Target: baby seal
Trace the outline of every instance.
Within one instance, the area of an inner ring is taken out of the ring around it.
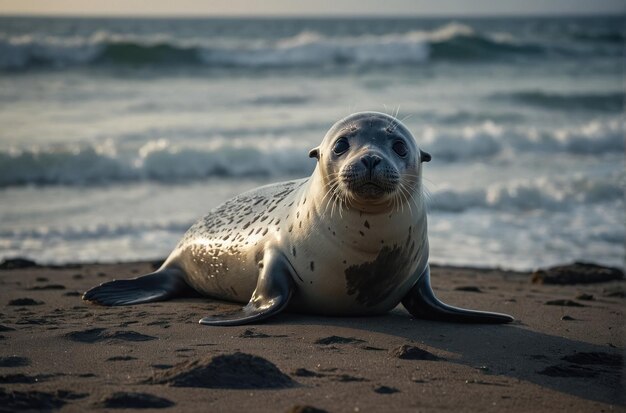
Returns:
[[[502,314],[461,309],[444,304],[435,297],[430,284],[429,255],[426,212],[422,182],[422,164],[431,160],[431,156],[418,148],[414,137],[398,119],[382,113],[362,112],[347,116],[332,126],[319,147],[312,149],[308,156],[317,159],[317,166],[309,178],[268,185],[242,194],[217,207],[190,228],[159,270],[137,278],[107,282],[91,289],[82,296],[84,300],[103,305],[130,305],[164,300],[198,293],[209,298],[248,303],[237,311],[202,318],[199,323],[211,325],[237,325],[255,322],[271,317],[286,308],[293,311],[336,316],[380,314],[388,312],[400,303],[415,317],[453,322],[504,323],[512,321],[512,317]]]

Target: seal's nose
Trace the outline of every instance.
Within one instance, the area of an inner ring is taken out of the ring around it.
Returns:
[[[381,162],[382,158],[376,155],[370,154],[368,154],[361,157],[361,161],[367,168],[370,172]]]

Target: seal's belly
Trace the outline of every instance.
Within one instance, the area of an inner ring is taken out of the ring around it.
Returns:
[[[318,257],[319,261],[312,258],[308,266],[296,265],[298,274],[296,295],[298,299],[292,300],[292,310],[332,315],[360,315],[384,313],[394,308],[414,284],[420,274],[416,269],[419,263],[411,258],[406,251],[399,247],[382,247],[377,255],[360,260],[352,254],[350,258],[343,256],[334,257],[322,254],[311,254],[310,257]]]

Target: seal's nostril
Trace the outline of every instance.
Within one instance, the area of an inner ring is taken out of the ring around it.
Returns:
[[[367,169],[371,171],[377,165],[381,162],[381,158],[379,156],[375,155],[363,155],[365,156],[361,157],[361,161],[367,168]]]
[[[379,164],[381,162],[381,158],[380,157],[376,155],[372,155],[373,163],[372,168]]]

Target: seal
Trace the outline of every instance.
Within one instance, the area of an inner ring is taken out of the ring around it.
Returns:
[[[83,295],[83,300],[110,306],[139,304],[198,294],[215,299],[248,303],[236,311],[202,318],[199,323],[210,325],[238,325],[260,321],[279,313],[287,307],[290,311],[339,316],[381,314],[388,312],[401,303],[414,317],[455,322],[504,323],[512,321],[512,317],[504,314],[467,310],[447,305],[436,298],[430,285],[429,252],[426,211],[422,181],[422,165],[432,159],[428,153],[420,149],[410,131],[395,117],[376,112],[359,112],[340,120],[330,128],[319,147],[312,149],[308,155],[317,160],[316,168],[309,178],[268,185],[240,195],[217,207],[190,228],[158,271],[133,279],[111,281],[92,288]]]

